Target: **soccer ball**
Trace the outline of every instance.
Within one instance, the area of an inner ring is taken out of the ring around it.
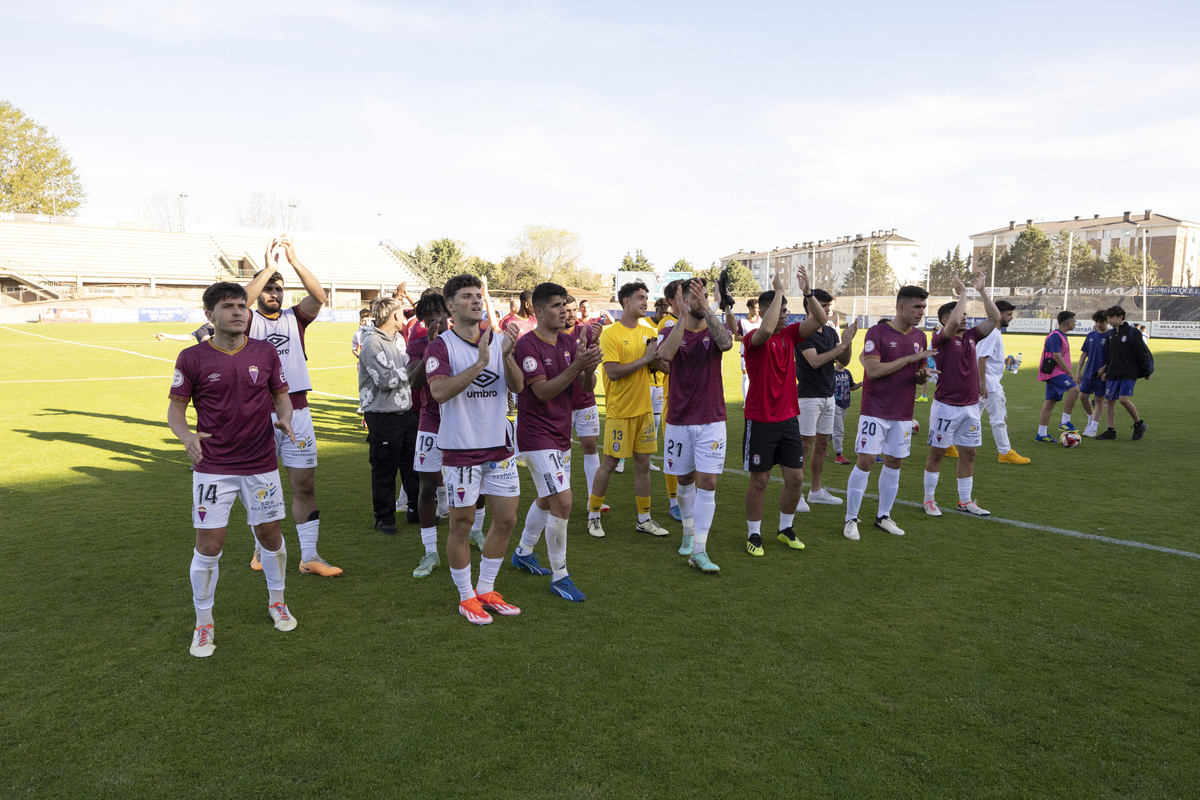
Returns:
[[[912,422],[912,426],[911,435],[916,436],[920,431],[920,426],[918,421],[914,419]]]
[[[1074,448],[1079,446],[1081,442],[1081,435],[1076,431],[1066,431],[1061,434],[1059,441],[1062,446],[1068,448]]]

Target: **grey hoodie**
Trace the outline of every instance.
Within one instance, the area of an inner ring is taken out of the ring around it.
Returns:
[[[405,340],[397,333],[390,336],[373,326],[363,329],[362,346],[358,365],[360,412],[400,413],[412,409],[412,395],[406,371],[407,360]]]

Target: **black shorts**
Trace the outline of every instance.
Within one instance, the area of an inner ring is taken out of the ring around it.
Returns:
[[[743,444],[743,469],[752,472],[769,472],[776,463],[784,468],[803,469],[803,445],[800,433],[798,418],[794,417],[783,421],[771,423],[746,420],[745,424]]]

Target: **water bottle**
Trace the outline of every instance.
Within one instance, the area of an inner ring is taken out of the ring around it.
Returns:
[[[1011,354],[1005,357],[1003,368],[1004,368],[1004,371],[1012,372],[1015,372],[1015,359]]]
[[[1014,362],[1013,373],[1017,373],[1021,365],[1022,361],[1022,354],[1019,352]]]

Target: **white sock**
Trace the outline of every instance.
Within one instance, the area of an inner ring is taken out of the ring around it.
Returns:
[[[486,512],[486,508],[477,508],[475,515],[475,519],[471,530],[482,530]]]
[[[686,485],[680,484],[677,490],[677,498],[684,530],[685,533],[694,529],[694,516],[697,493],[696,483]]]
[[[1038,436],[1048,436],[1047,430],[1047,426],[1041,424],[1038,428]]]
[[[587,490],[589,497],[592,493],[594,478],[600,464],[600,457],[599,453],[594,453],[590,454],[584,454],[583,461]]]
[[[450,571],[452,579],[460,594],[460,602],[473,598],[475,595],[471,585],[471,568],[469,564],[467,567],[461,569],[451,568]]]
[[[870,472],[862,470],[855,465],[852,469],[847,484],[846,513],[845,520],[848,521],[858,517],[860,506],[868,484]]]
[[[894,469],[884,466],[881,472],[879,483],[879,494],[880,496],[878,517],[889,516],[898,493],[900,474],[900,469]]]
[[[566,561],[567,520],[550,515],[546,527],[546,537],[550,564],[552,571],[552,580],[557,581],[567,576]]]
[[[308,562],[318,557],[317,546],[319,534],[319,518],[308,522],[297,525],[297,533],[301,550],[301,561]]]
[[[432,553],[437,554],[437,527],[430,527],[428,528],[421,528],[420,534],[422,543],[427,554]]]
[[[924,473],[924,487],[925,501],[931,501],[935,499],[936,489],[940,476],[940,472],[931,472],[927,470]]]
[[[699,488],[695,489],[694,527],[694,535],[693,554],[705,551],[707,539],[715,513],[715,491],[705,490]]]
[[[1068,413],[1063,413],[1062,415],[1061,424],[1068,424],[1071,420],[1071,415]]]
[[[281,538],[280,550],[272,552],[260,543],[263,572],[268,587],[271,603],[283,602],[283,593],[285,585],[286,559],[286,542]]]
[[[486,594],[493,591],[495,579],[499,571],[503,558],[492,558],[482,557],[480,561],[480,566],[479,577],[476,586],[476,594]]]
[[[637,518],[639,523],[645,523],[651,520],[651,514],[647,513],[638,513]]]
[[[219,561],[221,553],[214,556],[205,556],[194,550],[190,568],[190,577],[193,593],[193,602],[196,614],[196,627],[212,623],[212,611],[215,595],[215,589],[219,575]]]
[[[761,520],[753,521],[747,519],[748,531],[748,537],[756,534],[761,536]]]
[[[794,518],[794,514],[786,514],[780,511],[779,518],[779,530],[781,531],[792,526]]]
[[[531,554],[536,546],[547,523],[550,514],[549,510],[543,510],[535,502],[530,505],[517,550],[517,555],[526,556]]]
[[[960,503],[967,503],[972,500],[973,482],[973,477],[957,478],[959,499]]]

